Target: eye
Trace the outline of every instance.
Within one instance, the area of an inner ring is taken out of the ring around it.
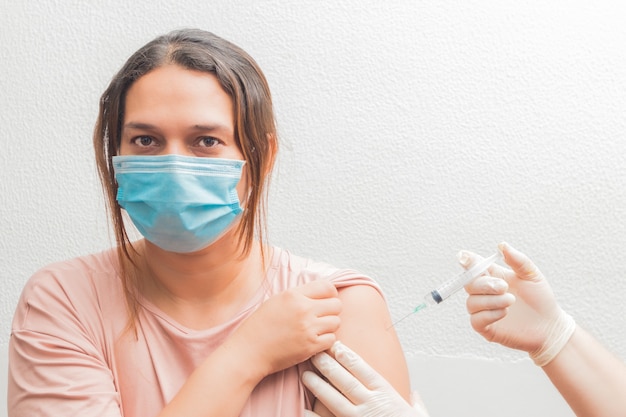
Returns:
[[[213,137],[208,136],[206,137],[201,137],[199,140],[199,146],[203,147],[210,148],[217,146],[220,142],[219,140]]]
[[[137,146],[142,147],[147,147],[151,146],[155,144],[155,140],[151,137],[150,136],[142,135],[143,136],[138,136],[131,139],[131,143]]]

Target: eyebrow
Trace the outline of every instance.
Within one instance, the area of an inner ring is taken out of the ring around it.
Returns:
[[[192,126],[193,130],[200,131],[204,131],[213,132],[218,131],[229,132],[230,130],[229,128],[223,125],[219,124],[203,125],[205,124],[197,124]],[[142,130],[156,130],[159,128],[156,126],[148,123],[136,122],[129,122],[123,125],[124,130],[126,128]]]

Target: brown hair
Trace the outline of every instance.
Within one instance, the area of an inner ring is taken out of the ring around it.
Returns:
[[[233,100],[234,137],[246,161],[244,168],[250,184],[250,193],[237,232],[240,238],[240,249],[243,256],[249,254],[256,235],[262,242],[266,233],[266,217],[267,189],[277,149],[277,135],[270,90],[266,79],[258,65],[247,53],[237,46],[209,32],[196,29],[185,29],[173,31],[158,37],[148,43],[133,54],[114,77],[100,99],[99,113],[93,137],[97,167],[107,203],[107,209],[114,227],[123,283],[133,323],[137,313],[136,294],[136,264],[133,257],[136,253],[130,241],[124,225],[121,209],[116,199],[117,187],[111,158],[119,152],[126,94],[131,85],[138,79],[155,68],[169,64],[175,64],[187,69],[214,74],[224,90]]]

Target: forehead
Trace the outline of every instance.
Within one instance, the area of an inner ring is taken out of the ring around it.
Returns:
[[[128,90],[125,97],[124,114],[124,123],[140,121],[144,122],[162,120],[185,119],[194,123],[218,122],[233,127],[233,103],[231,97],[224,91],[215,75],[211,73],[185,69],[177,65],[166,65],[157,68],[147,73],[135,81]]]

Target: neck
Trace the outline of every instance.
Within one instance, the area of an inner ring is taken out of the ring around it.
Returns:
[[[256,242],[248,255],[243,256],[236,239],[225,236],[203,250],[188,254],[180,254],[165,251],[145,240],[141,248],[144,266],[142,276],[142,291],[144,296],[157,306],[182,324],[194,328],[201,328],[221,323],[228,319],[256,293],[264,278],[263,264],[261,257],[260,244]]]

